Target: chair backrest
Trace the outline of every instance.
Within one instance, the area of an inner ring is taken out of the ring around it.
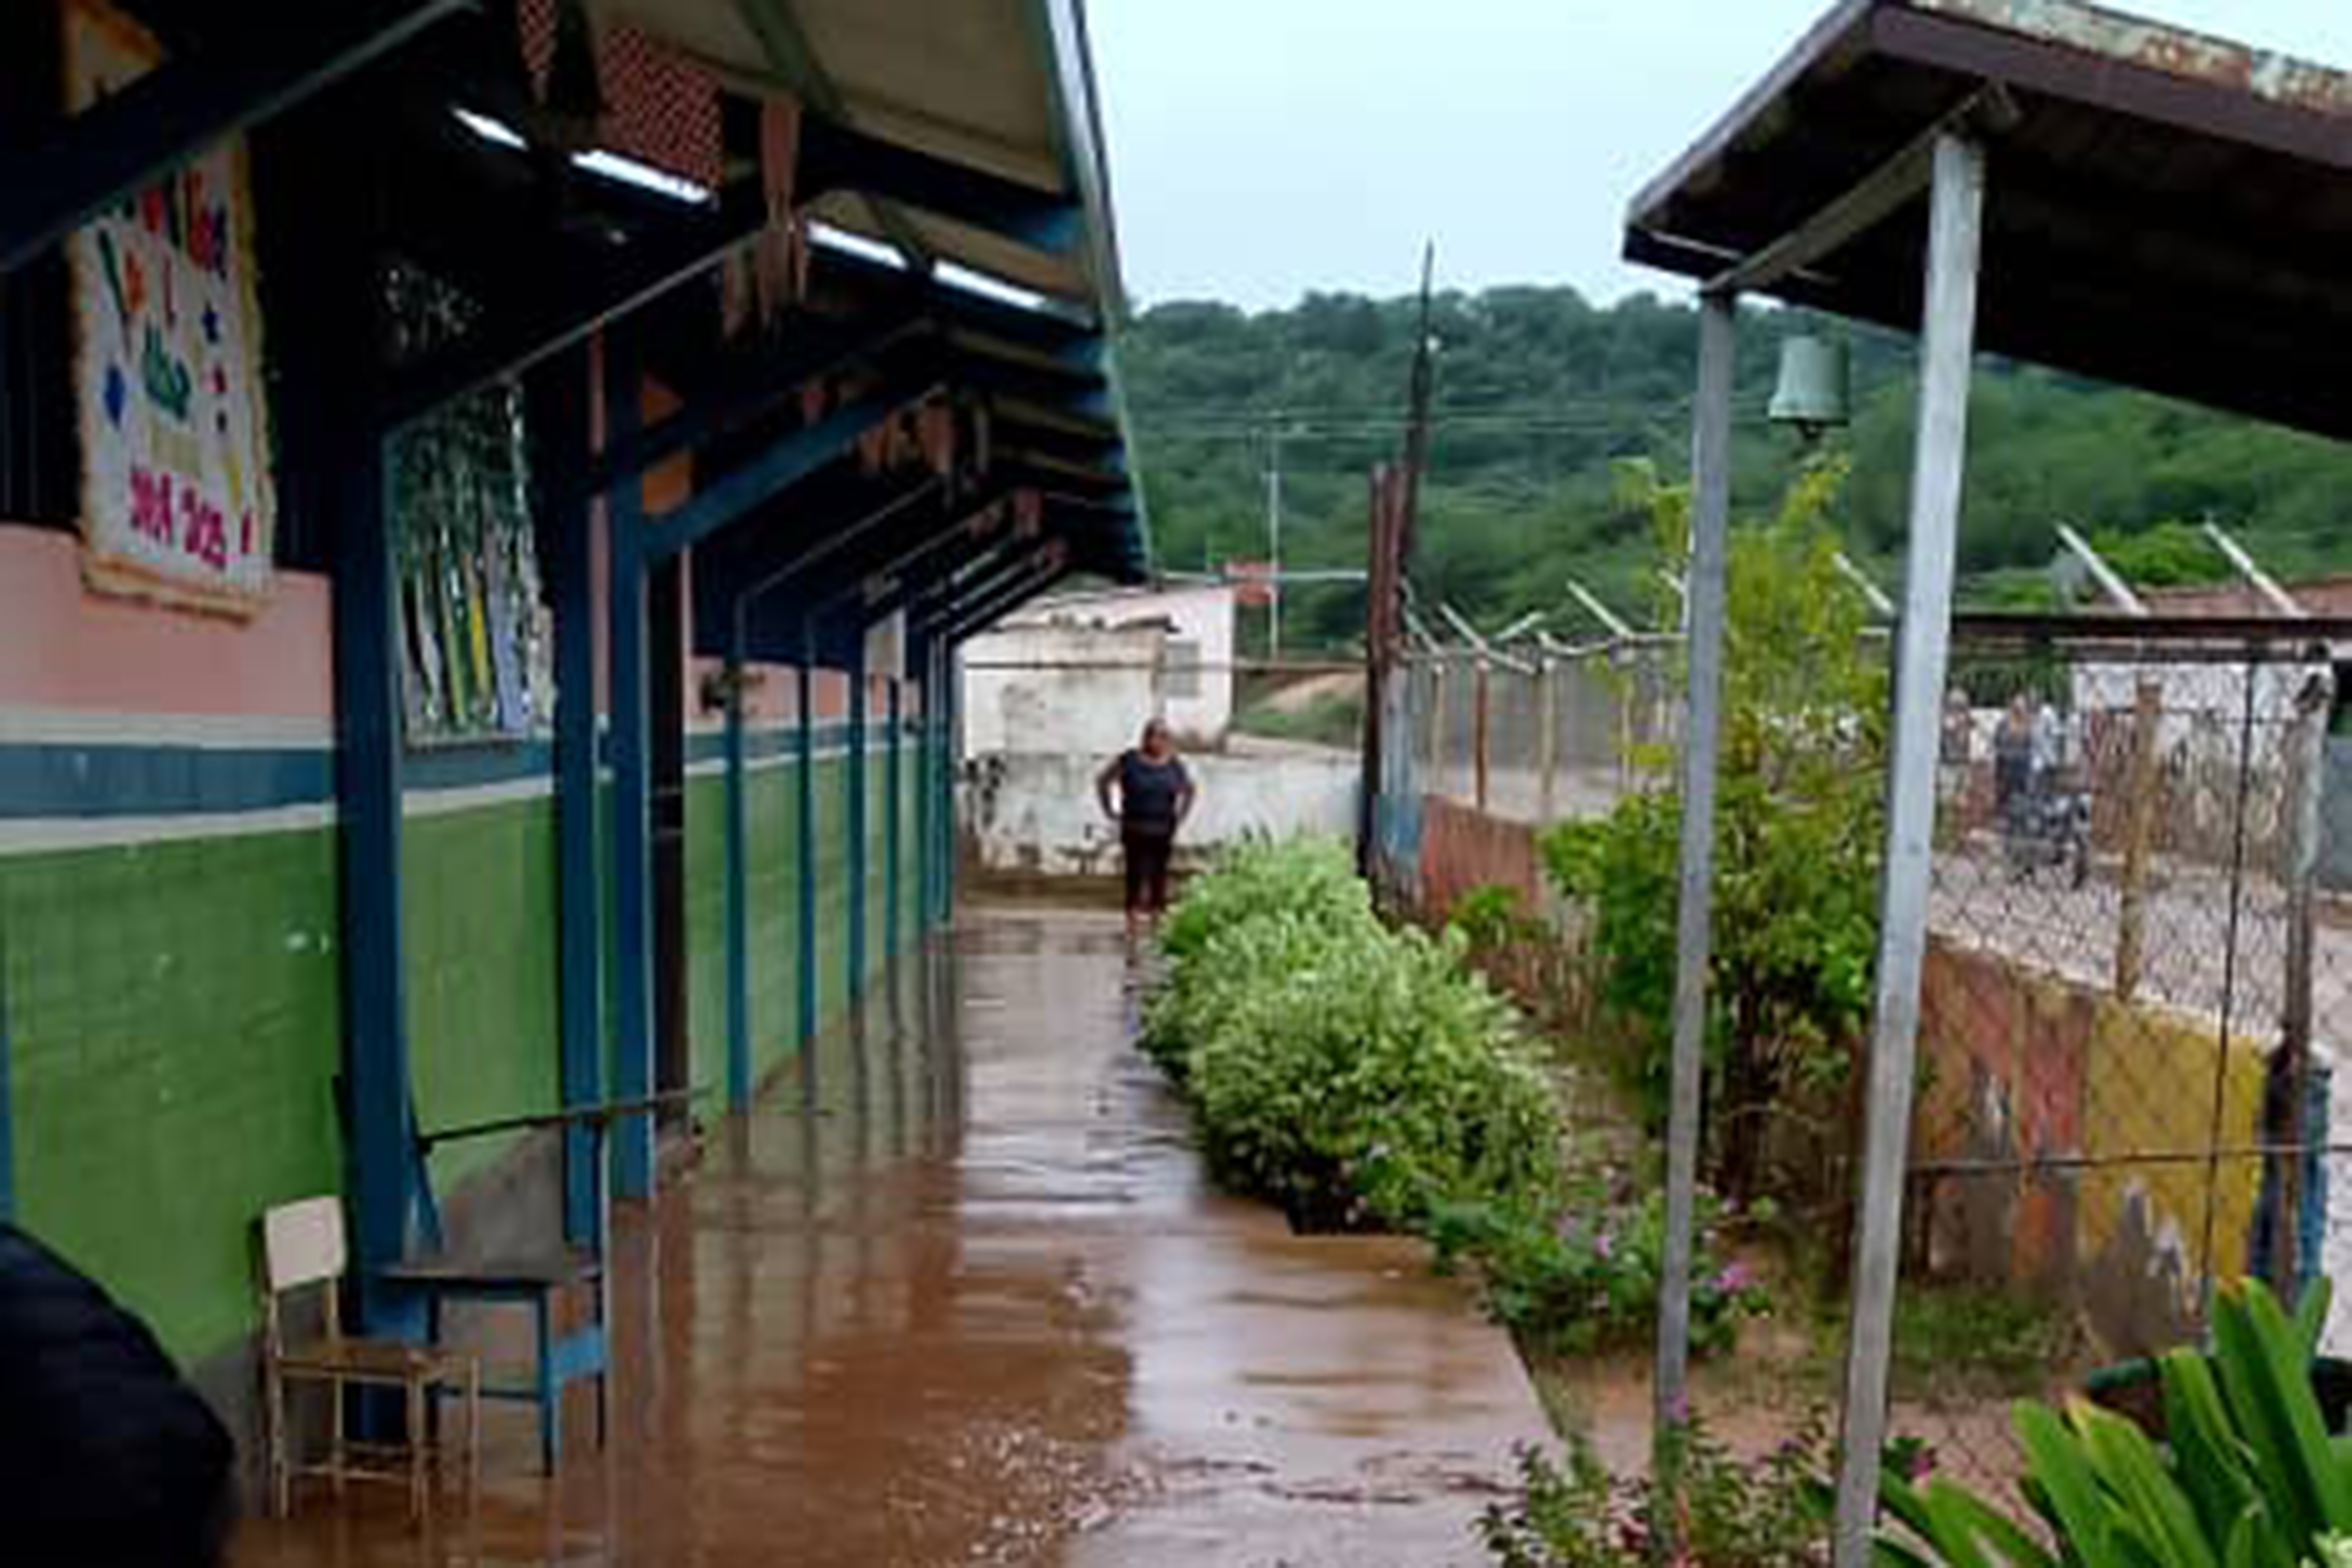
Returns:
[[[267,1210],[263,1219],[264,1263],[268,1287],[272,1296],[309,1286],[340,1279],[346,1270],[348,1258],[342,1200],[334,1196],[321,1196],[278,1205]]]

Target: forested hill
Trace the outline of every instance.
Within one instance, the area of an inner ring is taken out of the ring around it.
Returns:
[[[1437,418],[1414,580],[1493,627],[1528,610],[1562,608],[1572,573],[1633,611],[1653,605],[1656,560],[1646,522],[1614,505],[1614,460],[1648,456],[1677,477],[1687,468],[1689,400],[1697,343],[1695,312],[1643,294],[1598,309],[1568,288],[1505,287],[1435,301]],[[1397,452],[1417,302],[1311,294],[1295,309],[1251,315],[1220,304],[1170,303],[1143,312],[1122,343],[1122,370],[1161,563],[1172,569],[1266,556],[1269,433],[1280,430],[1285,560],[1293,565],[1361,565],[1370,465]],[[1987,364],[1979,376],[1962,561],[1975,599],[2020,603],[2041,593],[2059,520],[2084,527],[2143,585],[2223,577],[2227,568],[2188,525],[2210,515],[2234,529],[2276,572],[2290,577],[2352,564],[2352,449],[2047,372]],[[1852,331],[1856,423],[1839,440],[1853,457],[1843,526],[1854,553],[1893,581],[1908,469],[1912,362],[1905,339]],[[1750,312],[1742,332],[1738,394],[1739,507],[1753,514],[1775,499],[1794,458],[1794,438],[1765,423],[1781,336],[1806,323],[1796,313]],[[1360,632],[1360,600],[1344,590],[1294,597],[1290,636],[1338,644]]]

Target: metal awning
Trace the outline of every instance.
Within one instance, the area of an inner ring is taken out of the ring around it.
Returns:
[[[1708,280],[1794,232],[1973,107],[1971,131],[1985,144],[1994,196],[1986,205],[1981,348],[2338,437],[2352,435],[2352,405],[2339,390],[2352,322],[2352,75],[2068,0],[1848,0],[1836,9],[1698,143],[1631,204],[1624,248],[1628,259]],[[1921,320],[1919,256],[1927,207],[1923,180],[1835,247],[1751,291],[1908,331]]]
[[[862,134],[1069,201],[1083,217],[1083,241],[1060,253],[1021,243],[905,205],[886,209],[853,192],[828,196],[815,205],[815,216],[844,228],[893,244],[910,239],[934,258],[1114,317],[1122,310],[1116,245],[1080,0],[596,0],[599,14],[630,24],[711,69],[726,83],[742,91],[793,95],[812,113]]]

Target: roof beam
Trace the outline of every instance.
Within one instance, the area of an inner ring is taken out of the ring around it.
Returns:
[[[898,203],[1058,256],[1077,250],[1083,237],[1083,211],[1078,205],[1045,191],[867,135],[835,120],[813,116],[804,121],[796,200],[812,200],[841,190]]]
[[[804,331],[792,333],[783,352],[762,356],[738,384],[692,398],[676,413],[612,446],[592,465],[588,481],[591,493],[602,493],[749,424],[783,405],[805,385],[854,364],[875,361],[890,350],[923,334],[930,324],[922,318],[903,312],[884,317],[882,322],[858,333],[832,322],[809,321]]]
[[[526,369],[663,297],[710,270],[759,231],[760,220],[748,211],[732,211],[694,222],[675,234],[626,247],[606,269],[581,269],[576,262],[552,269],[549,275],[561,280],[518,309],[487,312],[486,325],[442,354],[392,378],[377,408],[377,423],[387,430],[415,420],[458,397]]]
[[[476,0],[283,6],[268,25],[241,27],[234,45],[166,63],[117,95],[69,119],[47,143],[0,161],[0,274],[15,270],[89,220],[208,147],[302,102],[406,44],[441,20],[474,8]]]
[[[1895,155],[1797,227],[1717,274],[1703,285],[1703,292],[1722,298],[1768,288],[1833,255],[1925,194],[1930,186],[1936,147],[1946,135],[1996,132],[2015,124],[2022,114],[2005,89],[1988,85],[1930,126]]]
[[[871,539],[874,534],[912,507],[932,498],[941,490],[942,481],[934,475],[888,498],[845,525],[832,528],[739,591],[738,605],[760,598],[790,582],[804,578],[849,550]]]
[[[769,65],[805,106],[818,116],[847,123],[852,119],[847,103],[813,50],[789,0],[735,0],[735,12],[758,42]],[[875,219],[911,268],[928,273],[937,260],[911,224],[887,202],[874,202]],[[806,135],[808,127],[805,122],[801,132]]]
[[[644,520],[644,548],[658,561],[693,546],[758,509],[846,455],[861,436],[899,412],[935,394],[940,386],[935,381],[887,388],[858,398],[834,413],[779,440],[759,458],[700,490],[685,505]]]

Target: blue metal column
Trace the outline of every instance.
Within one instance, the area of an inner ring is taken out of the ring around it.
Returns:
[[[369,1282],[404,1255],[414,1189],[402,907],[402,716],[397,664],[397,582],[383,440],[347,431],[353,438],[336,441],[330,481],[334,512],[333,605],[337,752],[335,767],[340,822],[346,1095],[350,1132],[350,1188],[361,1278],[363,1324],[382,1325],[388,1305]]]
[[[649,1096],[653,1085],[649,705],[646,566],[643,544],[642,487],[634,480],[614,487],[608,500],[608,529],[612,800],[613,968],[612,996],[614,1012],[612,1089],[616,1099],[635,1100]],[[636,359],[622,332],[608,332],[606,346],[606,430],[608,442],[623,441],[638,427],[641,390]],[[614,1124],[612,1193],[621,1198],[650,1197],[654,1181],[654,1119],[640,1112]]]
[[[940,643],[943,748],[942,753],[941,804],[939,813],[941,841],[940,861],[942,882],[940,918],[944,924],[954,918],[957,865],[956,782],[959,771],[957,658],[955,646],[943,638]]]
[[[576,489],[589,443],[593,362],[585,351],[561,355],[531,378],[529,403],[538,429],[542,495],[560,499],[550,535],[555,545],[551,566],[557,694],[554,730],[558,846],[559,1097],[565,1108],[594,1103],[603,1097],[605,1040],[601,970],[603,896],[598,867],[597,639],[593,580],[594,510]],[[582,1125],[565,1131],[564,1224],[566,1239],[581,1246],[597,1243],[598,1138]]]
[[[806,611],[801,618],[796,661],[798,710],[796,787],[797,811],[796,840],[798,917],[796,921],[799,1039],[805,1051],[814,1044],[820,1015],[816,930],[817,908],[817,858],[814,723],[813,643]]]
[[[743,678],[746,666],[744,618],[739,610],[731,628],[727,663],[725,811],[724,831],[727,1015],[727,1094],[730,1109],[743,1110],[749,1106],[752,1091],[748,906],[748,829],[746,729]]]
[[[936,805],[934,781],[937,700],[936,664],[932,643],[924,641],[921,681],[922,710],[917,730],[915,794],[916,809],[915,849],[918,864],[916,918],[919,932],[927,934],[933,922],[935,906],[935,836],[933,825]]]
[[[867,927],[869,857],[867,851],[868,807],[866,797],[866,664],[861,638],[850,658],[847,754],[844,767],[847,857],[844,869],[848,887],[849,927],[846,945],[848,985],[844,1000],[854,1005],[864,991],[868,941]]]
[[[15,1212],[15,1168],[13,1147],[13,1109],[11,1094],[13,1063],[7,998],[7,924],[4,900],[0,900],[0,1223],[12,1222]]]
[[[902,846],[904,799],[903,752],[904,748],[903,674],[889,678],[886,716],[889,738],[885,760],[885,793],[887,801],[884,843],[885,882],[884,949],[886,961],[895,962],[903,942]],[[5,1020],[0,1017],[0,1040],[4,1040]],[[0,1079],[0,1095],[5,1093],[4,1079]],[[4,1115],[5,1105],[0,1102],[0,1115]]]

